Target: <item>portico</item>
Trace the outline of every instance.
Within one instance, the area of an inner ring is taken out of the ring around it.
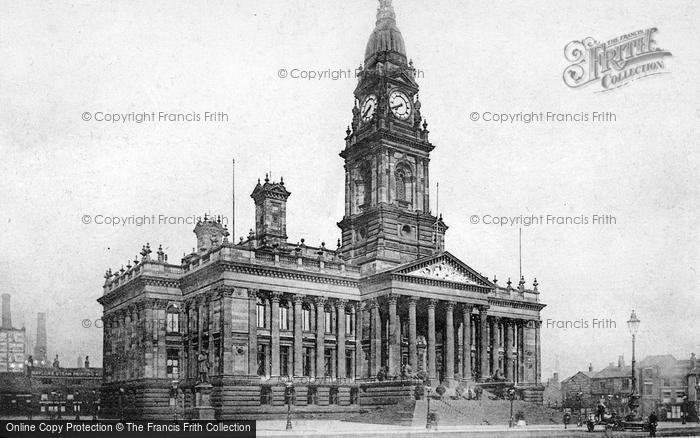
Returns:
[[[517,383],[539,383],[539,358],[537,354],[539,342],[539,310],[544,306],[539,303],[537,291],[509,287],[502,288],[473,271],[449,253],[445,252],[401,267],[368,280],[366,287],[371,302],[368,317],[370,336],[368,353],[370,366],[370,378],[383,368],[388,376],[401,376],[403,365],[409,365],[414,372],[424,370],[432,381],[451,383],[462,380],[471,381],[502,380]],[[426,340],[425,360],[421,360],[418,345],[421,339]]]

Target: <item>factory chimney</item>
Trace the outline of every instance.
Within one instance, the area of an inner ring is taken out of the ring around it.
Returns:
[[[39,363],[47,360],[47,342],[46,319],[46,314],[40,311],[37,315],[37,323],[36,340],[33,359],[39,361]]]
[[[11,298],[10,294],[4,293],[6,294],[2,294],[2,320],[1,324],[3,329],[12,329],[11,310]]]

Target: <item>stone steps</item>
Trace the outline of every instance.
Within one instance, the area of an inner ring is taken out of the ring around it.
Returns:
[[[458,400],[445,399],[441,400],[433,399],[430,403],[430,409],[438,414],[440,425],[457,425],[508,424],[510,417],[510,401],[504,400],[466,400],[462,399]],[[513,402],[513,417],[521,410],[527,424],[548,424],[557,423],[561,420],[559,412],[534,403],[517,400]],[[420,414],[414,413],[414,421],[419,421],[419,415],[423,417],[424,424],[427,407]]]

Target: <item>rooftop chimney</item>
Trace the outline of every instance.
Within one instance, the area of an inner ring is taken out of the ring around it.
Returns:
[[[36,340],[33,359],[38,361],[40,363],[47,360],[47,342],[46,319],[46,314],[40,311],[37,315],[37,325]]]
[[[624,367],[624,355],[620,355],[618,358],[618,368],[620,368]]]
[[[4,293],[6,294],[2,294],[2,328],[7,329],[12,329],[11,310],[11,298],[10,294]]]
[[[592,363],[589,363],[588,371],[591,372],[593,372],[593,368]]]

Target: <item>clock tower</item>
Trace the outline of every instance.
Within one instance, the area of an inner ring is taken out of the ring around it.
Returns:
[[[444,235],[447,228],[442,219],[431,215],[429,196],[429,154],[434,148],[428,137],[427,122],[423,119],[413,63],[407,59],[402,35],[396,25],[396,18],[391,0],[380,0],[375,28],[370,37],[366,49],[364,63],[358,76],[352,122],[346,133],[346,146],[340,155],[345,161],[345,216],[338,224],[342,231],[342,252],[344,259],[360,267],[363,274],[370,275],[444,250]]]

